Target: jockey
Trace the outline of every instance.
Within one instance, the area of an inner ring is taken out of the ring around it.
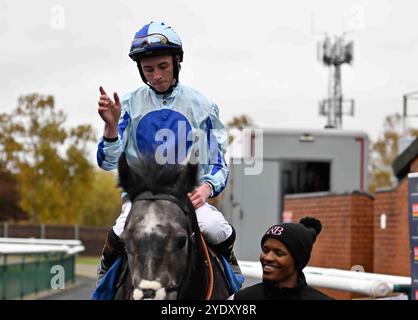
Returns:
[[[156,160],[163,163],[184,163],[194,144],[196,133],[200,133],[199,137],[200,145],[205,141],[199,152],[200,177],[198,187],[188,195],[196,211],[199,227],[207,242],[213,246],[215,250],[224,255],[234,266],[234,271],[239,272],[239,267],[231,250],[236,236],[233,228],[226,220],[221,212],[207,203],[208,198],[214,197],[220,194],[226,186],[229,171],[224,158],[227,137],[225,128],[219,117],[219,111],[217,105],[192,88],[182,85],[179,81],[179,73],[183,59],[183,50],[181,40],[171,27],[161,22],[151,22],[143,27],[136,33],[131,46],[129,56],[137,65],[141,77],[146,86],[142,86],[120,98],[115,91],[112,100],[101,86],[98,112],[105,123],[103,136],[98,145],[97,157],[98,165],[105,170],[116,169],[119,157],[124,151],[128,163],[133,169],[140,160],[138,155],[153,154]],[[99,280],[105,274],[124,249],[120,238],[132,203],[123,195],[122,211],[115,224],[109,231],[103,250],[98,272]]]

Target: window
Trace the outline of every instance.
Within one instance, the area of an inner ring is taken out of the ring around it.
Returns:
[[[312,192],[321,192],[330,190],[330,162],[313,162],[291,161],[287,161],[283,163],[282,178],[282,188],[283,194],[307,193]]]

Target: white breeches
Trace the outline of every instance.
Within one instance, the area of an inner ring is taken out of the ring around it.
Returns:
[[[214,207],[207,203],[197,209],[196,210],[196,214],[199,227],[206,241],[210,244],[215,245],[220,243],[226,240],[232,233],[232,229],[231,225],[227,222],[222,213]],[[132,205],[130,201],[126,201],[122,206],[122,211],[120,215],[117,219],[115,225],[113,226],[113,230],[118,237],[120,237],[125,225],[126,220],[128,216]]]

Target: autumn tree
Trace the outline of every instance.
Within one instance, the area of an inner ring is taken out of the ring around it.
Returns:
[[[226,127],[228,134],[228,145],[230,146],[233,142],[235,138],[231,131],[235,129],[240,131],[240,132],[244,129],[250,127],[254,127],[255,125],[253,121],[249,116],[243,114],[238,116],[233,117],[230,121],[226,123]],[[224,193],[221,193],[221,194],[214,198],[212,198],[208,199],[208,203],[209,203],[214,206],[220,208],[222,200]]]
[[[385,118],[383,126],[383,132],[376,142],[370,144],[370,175],[369,192],[375,192],[377,188],[390,188],[396,186],[396,179],[393,172],[392,164],[398,155],[399,147],[399,143],[402,136],[409,136],[418,137],[418,132],[414,129],[408,129],[404,133],[402,127],[402,118],[400,114],[397,113],[389,115]]]
[[[256,127],[252,119],[248,116],[244,114],[241,114],[243,115],[233,117],[233,119],[229,121],[226,125],[226,126],[229,130],[233,129],[237,129],[241,131],[246,128],[252,127]],[[233,142],[234,138],[234,136],[230,134],[228,136],[228,141],[229,145]]]
[[[121,211],[121,190],[118,190],[116,186],[117,182],[116,175],[112,172],[99,169],[94,171],[94,175],[89,200],[82,209],[82,213],[84,224],[94,226],[112,226],[119,215]]]
[[[28,212],[32,222],[53,223],[78,223],[82,222],[81,210],[88,198],[93,176],[93,166],[88,162],[86,152],[88,143],[93,141],[94,134],[91,125],[82,125],[69,129],[64,128],[66,117],[64,113],[55,109],[53,97],[35,94],[21,96],[18,101],[18,107],[9,114],[0,114],[0,129],[2,133],[0,137],[0,161],[6,169],[17,175],[21,200],[21,207]]]
[[[18,187],[17,177],[13,174],[7,170],[0,164],[0,221],[15,221],[27,219],[27,214],[20,206],[20,197]]]

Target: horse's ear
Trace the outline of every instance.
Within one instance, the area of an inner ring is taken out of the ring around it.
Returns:
[[[118,185],[126,192],[127,192],[130,199],[133,199],[138,191],[138,187],[140,179],[130,167],[126,159],[125,153],[122,153],[119,159],[118,164],[118,172],[119,178]]]
[[[176,187],[183,190],[187,193],[192,191],[196,186],[197,184],[197,180],[199,165],[198,163],[195,164],[188,162],[187,163],[183,168],[182,171],[181,171],[176,183]]]

